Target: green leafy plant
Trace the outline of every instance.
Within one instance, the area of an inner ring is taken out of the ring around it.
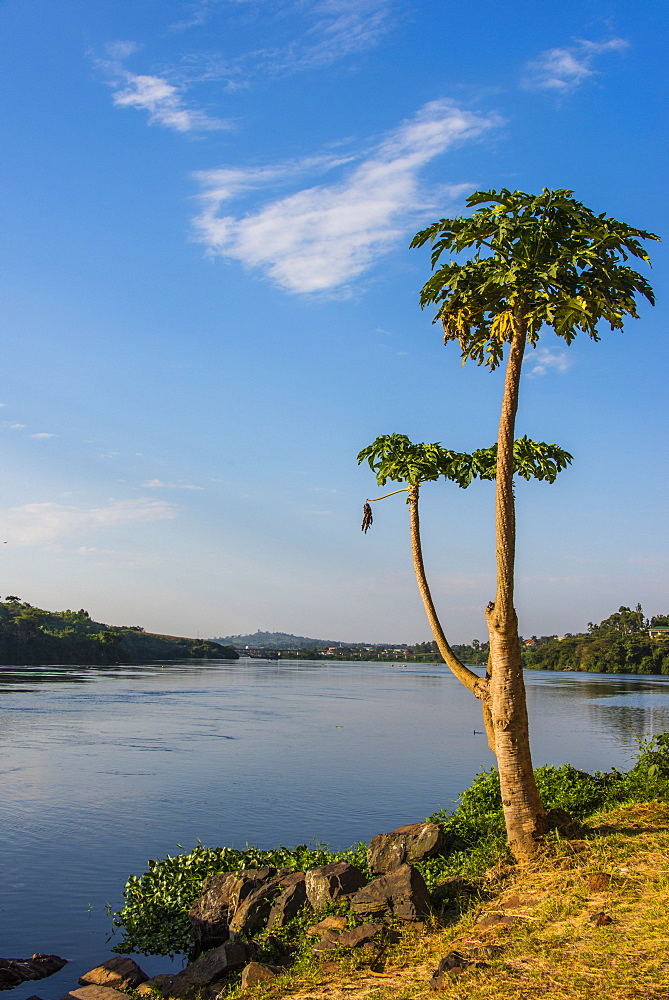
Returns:
[[[112,927],[123,930],[123,936],[112,950],[122,953],[136,952],[161,955],[191,954],[195,943],[187,913],[200,894],[202,880],[220,872],[232,872],[269,866],[303,871],[339,860],[345,860],[366,870],[366,845],[360,844],[347,850],[334,852],[321,845],[311,848],[301,845],[291,849],[281,847],[271,850],[261,850],[251,846],[242,851],[227,847],[211,849],[200,845],[190,852],[148,862],[148,871],[140,876],[130,876],[124,889],[125,907],[113,914]]]

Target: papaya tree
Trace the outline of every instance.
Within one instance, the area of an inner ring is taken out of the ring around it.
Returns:
[[[375,475],[379,486],[384,486],[388,480],[405,483],[400,489],[366,501],[363,514],[362,530],[366,533],[374,520],[370,504],[402,492],[407,493],[413,566],[419,592],[431,630],[442,658],[454,674],[482,703],[483,717],[490,750],[495,753],[495,740],[489,703],[489,676],[482,678],[461,661],[448,642],[432,597],[424,566],[419,513],[419,498],[421,485],[443,478],[464,489],[470,485],[473,479],[494,480],[496,475],[497,445],[474,451],[471,455],[447,450],[438,443],[413,443],[404,434],[381,435],[358,454],[358,464],[367,461]],[[532,441],[525,437],[514,441],[514,473],[527,480],[534,479],[554,482],[559,472],[572,462],[572,456],[558,445]]]
[[[513,486],[515,425],[523,360],[527,346],[536,347],[541,331],[548,327],[569,346],[580,331],[598,341],[600,325],[606,322],[612,330],[623,328],[625,317],[637,317],[637,296],[655,302],[648,280],[628,265],[630,257],[651,263],[641,240],[658,240],[656,235],[594,212],[575,199],[571,190],[544,190],[538,195],[504,189],[473,193],[466,201],[472,215],[440,220],[417,234],[411,245],[416,248],[432,243],[432,275],[421,290],[421,307],[436,306],[435,322],[442,323],[445,343],[458,341],[463,363],[471,360],[494,371],[507,356],[497,442],[495,518],[496,530],[496,594],[485,610],[491,645],[486,696],[490,717],[509,844],[518,860],[530,856],[545,825],[545,813],[533,778],[517,617],[514,605],[514,575],[516,530]]]

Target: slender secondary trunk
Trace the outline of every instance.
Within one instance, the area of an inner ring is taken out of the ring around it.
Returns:
[[[464,665],[453,651],[445,636],[433,602],[425,571],[422,550],[418,504],[419,500],[419,485],[413,485],[408,488],[408,501],[410,512],[410,529],[413,563],[419,591],[426,613],[430,627],[442,657],[455,676],[482,702],[483,718],[490,749],[495,752],[490,710],[488,704],[488,680],[480,677]]]
[[[499,429],[496,480],[496,542],[497,586],[495,602],[485,609],[490,639],[489,702],[509,846],[518,861],[529,857],[536,849],[536,838],[546,831],[545,813],[534,778],[530,750],[525,690],[517,618],[514,607],[515,503],[513,488],[515,422],[523,357],[527,331],[525,318],[518,312],[514,317],[515,332],[509,350]]]

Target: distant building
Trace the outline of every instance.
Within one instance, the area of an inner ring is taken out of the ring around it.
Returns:
[[[651,639],[669,639],[669,626],[653,626],[648,629],[648,634]]]

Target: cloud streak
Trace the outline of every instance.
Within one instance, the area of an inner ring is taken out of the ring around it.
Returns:
[[[597,74],[593,66],[596,57],[609,52],[624,52],[630,45],[624,38],[612,38],[606,41],[596,42],[585,40],[577,40],[573,46],[547,49],[540,54],[537,59],[526,63],[523,85],[528,90],[547,90],[560,95],[570,93]]]
[[[252,21],[256,27],[256,34],[262,41],[262,31],[268,27],[272,37],[280,36],[284,26],[292,33],[277,44],[266,46],[260,45],[252,51],[222,62],[222,77],[241,75],[247,78],[262,75],[284,74],[330,65],[350,55],[373,48],[395,24],[393,13],[395,0],[262,0],[245,0],[236,5],[246,22]],[[227,0],[200,0],[191,7],[191,17],[172,26],[177,31],[200,27],[222,14],[228,23],[235,10]],[[209,75],[216,72],[216,62],[209,57]]]
[[[173,519],[178,512],[174,506],[163,501],[150,498],[141,498],[134,500],[109,500],[105,506],[83,508],[55,503],[35,503],[14,507],[0,513],[0,533],[10,544],[20,546],[49,543],[88,531]]]
[[[215,255],[238,261],[252,269],[261,269],[279,286],[290,292],[304,294],[322,292],[337,288],[357,277],[403,238],[415,220],[434,207],[419,183],[420,171],[431,161],[459,143],[475,139],[498,122],[494,115],[480,116],[461,110],[448,101],[433,101],[387,135],[366,156],[354,158],[316,157],[299,163],[279,165],[259,169],[202,171],[194,174],[202,189],[202,209],[194,221],[197,237]],[[248,192],[279,181],[287,182],[308,172],[335,168],[343,163],[348,170],[338,182],[307,187],[273,201],[241,217],[221,214],[222,204],[244,191]],[[439,196],[459,197],[471,184],[443,186]]]
[[[202,486],[189,484],[182,484],[170,482],[167,483],[157,479],[153,479],[142,484],[142,488],[180,489],[199,491],[205,489]]]
[[[132,73],[124,67],[124,61],[136,52],[135,43],[119,41],[106,46],[110,58],[96,60],[97,65],[109,79],[110,85],[115,88],[112,95],[114,105],[121,108],[132,108],[147,112],[149,124],[156,124],[183,134],[224,129],[229,126],[225,121],[208,115],[204,111],[188,106],[183,95],[187,84],[171,82],[164,76]]]
[[[531,351],[531,356],[526,355],[527,361],[531,366],[527,373],[527,377],[541,377],[552,371],[563,374],[572,366],[572,361],[566,350],[554,350],[544,347],[540,347]]]

